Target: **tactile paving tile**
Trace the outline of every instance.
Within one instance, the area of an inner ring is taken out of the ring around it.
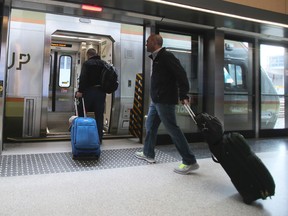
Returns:
[[[108,169],[137,166],[148,165],[149,163],[143,160],[139,160],[133,155],[137,151],[141,151],[141,148],[130,148],[128,149],[124,149],[102,150],[100,157],[98,160],[91,161],[73,160],[71,152],[55,153],[32,154],[14,155],[4,155],[0,156],[0,176],[4,177],[16,176],[33,175],[55,173],[71,172],[75,172],[91,170]],[[179,160],[163,152],[156,149],[156,158],[155,156],[156,163],[166,163],[179,161]]]

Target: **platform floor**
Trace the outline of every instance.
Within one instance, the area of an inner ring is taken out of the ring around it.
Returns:
[[[288,189],[287,185],[288,179],[288,138],[278,138],[276,139],[258,139],[248,140],[252,149],[262,160],[273,175],[276,185],[276,194],[271,199],[255,201],[252,205],[246,205],[232,184],[229,178],[219,164],[214,163],[211,158],[206,143],[194,143],[190,144],[200,164],[200,169],[189,175],[180,175],[173,172],[173,168],[180,163],[181,158],[173,145],[165,145],[157,146],[156,164],[151,165],[134,157],[133,153],[143,147],[136,139],[122,139],[104,140],[102,147],[102,153],[98,162],[76,162],[71,159],[70,142],[66,141],[61,142],[13,143],[6,144],[2,153],[0,165],[0,208],[1,216],[21,215],[34,216],[38,215],[61,216],[85,215],[124,216],[171,216],[221,216],[288,216]]]

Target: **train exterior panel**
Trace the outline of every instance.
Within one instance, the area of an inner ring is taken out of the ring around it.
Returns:
[[[12,16],[11,20],[9,47],[7,85],[6,92],[7,98],[6,111],[13,104],[18,103],[18,106],[24,108],[23,115],[17,112],[5,116],[5,125],[17,125],[17,129],[13,130],[4,130],[12,135],[20,135],[24,137],[29,136],[38,136],[40,132],[41,106],[43,73],[44,51],[45,15],[35,12],[21,11],[23,12],[17,10]],[[21,100],[12,100],[16,98],[21,98]]]

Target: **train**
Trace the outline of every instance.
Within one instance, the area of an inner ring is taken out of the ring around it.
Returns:
[[[9,44],[5,118],[4,139],[13,141],[20,138],[69,137],[68,124],[68,118],[75,114],[74,96],[78,86],[78,79],[81,71],[81,67],[85,59],[86,50],[92,47],[96,49],[103,60],[114,65],[119,72],[118,77],[121,84],[115,93],[107,94],[104,117],[105,125],[105,134],[117,136],[128,135],[130,110],[133,105],[134,91],[136,74],[142,72],[142,52],[136,52],[143,49],[143,29],[140,27],[98,20],[95,20],[23,10],[13,9],[11,14],[10,37]]]
[[[3,131],[5,141],[17,141],[41,139],[69,139],[69,124],[68,119],[75,114],[74,103],[74,96],[78,86],[78,79],[81,71],[81,67],[85,59],[86,50],[92,47],[97,50],[101,58],[114,66],[117,70],[120,85],[116,92],[107,95],[106,100],[104,119],[104,137],[130,137],[129,125],[131,118],[130,114],[135,102],[136,76],[143,73],[143,58],[145,46],[143,26],[119,23],[102,20],[17,9],[12,9],[9,30],[9,41],[6,89],[5,116]],[[246,123],[251,114],[250,108],[247,102],[252,90],[244,89],[249,80],[249,70],[247,61],[240,56],[232,56],[232,52],[236,53],[236,46],[231,46],[232,41],[226,41],[225,46],[225,56],[223,73],[225,90],[224,111],[225,121],[233,131],[233,118],[236,114],[244,117],[243,122]],[[263,87],[269,87],[268,93],[274,94],[269,99],[268,106],[263,106],[262,110],[263,118],[263,128],[272,128],[275,124],[279,110],[279,100],[267,75],[263,75],[263,82],[268,82]],[[240,84],[236,85],[229,68],[232,64],[241,65],[246,82],[241,84],[243,90],[239,90]],[[181,46],[168,48],[178,57],[181,62],[187,62],[191,56],[191,49],[185,50]],[[179,122],[180,126],[187,127],[187,113],[179,108],[179,118],[186,118],[185,122]],[[189,83],[193,83],[193,74],[188,73]],[[238,92],[238,97],[231,97],[231,92]],[[191,65],[186,66],[186,71],[191,71]],[[183,39],[183,45],[187,42]]]
[[[253,77],[253,68],[249,59],[249,44],[246,42],[242,42],[230,40],[225,40],[224,51],[224,69],[223,67],[224,75],[224,118],[227,128],[232,131],[241,128],[252,129],[253,125],[250,120],[254,118],[252,110],[253,102],[255,96],[252,83]],[[260,76],[261,96],[262,94],[261,102],[262,104],[260,112],[260,125],[261,129],[273,129],[277,121],[280,108],[280,98],[267,72],[260,66]],[[234,115],[239,117],[236,125]]]

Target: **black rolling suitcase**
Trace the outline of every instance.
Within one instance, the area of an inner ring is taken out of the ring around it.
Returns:
[[[234,186],[243,198],[244,203],[249,204],[258,199],[265,199],[274,195],[275,193],[275,183],[269,171],[260,159],[251,149],[246,140],[240,133],[224,133],[223,125],[221,123],[217,118],[206,113],[202,113],[195,115],[188,105],[184,105],[185,107],[203,135],[208,144],[210,150],[212,154],[212,158],[215,162],[220,163],[223,168],[229,176]]]

